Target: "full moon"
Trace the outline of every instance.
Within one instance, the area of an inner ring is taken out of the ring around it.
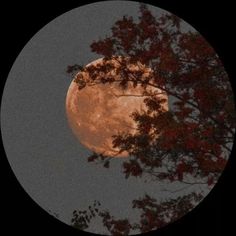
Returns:
[[[120,152],[119,148],[114,148],[112,142],[113,136],[122,133],[127,133],[136,134],[136,124],[131,115],[133,111],[143,111],[147,110],[143,101],[146,98],[142,95],[144,88],[140,85],[134,88],[132,84],[128,84],[128,86],[125,90],[120,87],[118,82],[102,84],[98,84],[94,86],[87,86],[79,91],[77,83],[73,80],[69,87],[66,98],[66,112],[69,125],[73,133],[82,145],[94,152],[108,156],[115,157],[128,157],[129,155],[127,151]],[[168,111],[168,97],[163,91],[149,86],[145,89],[156,93],[158,97],[165,98],[166,102],[162,105],[164,111]],[[128,66],[135,71],[142,66],[142,70],[146,72],[142,76],[147,76],[152,70],[141,64],[137,65],[132,64]],[[99,58],[86,66],[95,65],[103,62],[102,58]],[[79,72],[75,77],[79,76],[88,77],[88,73],[84,72]]]

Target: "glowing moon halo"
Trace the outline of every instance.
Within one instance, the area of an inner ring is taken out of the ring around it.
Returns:
[[[125,132],[133,134],[136,132],[136,124],[130,116],[135,110],[140,111],[141,109],[145,110],[145,106],[143,103],[144,97],[138,95],[142,94],[143,90],[140,84],[135,88],[133,88],[132,84],[128,84],[128,88],[124,90],[119,86],[117,82],[113,82],[112,84],[99,84],[95,86],[87,86],[81,90],[78,90],[78,84],[73,80],[69,87],[66,98],[66,112],[69,124],[75,136],[79,139],[80,143],[94,152],[109,156],[118,157],[127,157],[129,156],[127,152],[123,152],[118,154],[119,150],[118,148],[113,148],[112,140],[113,140],[112,136],[119,133]],[[168,111],[168,98],[166,94],[158,95],[166,99],[166,101],[163,105],[164,110]],[[104,61],[100,58],[87,65],[95,65]],[[75,76],[89,76],[82,73],[86,72],[80,72]],[[160,90],[150,87],[149,89],[152,91]],[[131,65],[134,70],[137,69],[137,66]],[[150,68],[145,68],[149,74],[150,72]],[[136,96],[128,96],[130,95],[134,95]]]

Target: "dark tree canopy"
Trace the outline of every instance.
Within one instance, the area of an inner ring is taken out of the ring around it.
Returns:
[[[156,199],[152,198],[148,195],[146,195],[142,198],[132,201],[132,208],[139,209],[141,212],[139,222],[131,223],[127,218],[121,219],[117,219],[108,212],[110,211],[101,209],[101,205],[100,202],[96,201],[90,206],[85,210],[75,210],[73,213],[73,217],[71,221],[73,226],[79,230],[83,230],[87,229],[92,220],[97,217],[101,218],[104,226],[110,233],[112,235],[120,236],[121,235],[128,235],[133,230],[138,230],[138,232],[143,233],[151,231],[164,226],[171,221],[175,221],[189,212],[202,197],[201,194],[193,193],[167,201],[163,202],[160,204],[157,203]]]
[[[125,16],[116,22],[111,29],[111,35],[92,43],[91,50],[104,58],[100,64],[83,67],[76,65],[68,68],[68,72],[79,71],[84,71],[89,74],[89,78],[84,78],[78,73],[75,79],[79,89],[86,89],[86,86],[93,86],[97,84],[118,83],[122,89],[126,90],[129,84],[135,88],[140,84],[143,88],[144,103],[147,110],[139,112],[134,110],[130,114],[137,125],[136,134],[124,133],[113,136],[113,145],[122,151],[126,151],[132,156],[123,162],[123,171],[126,178],[133,177],[150,176],[154,180],[173,182],[177,181],[191,185],[197,183],[211,187],[215,184],[225,166],[230,153],[234,138],[236,116],[232,90],[227,74],[219,58],[214,50],[198,32],[192,30],[188,31],[183,30],[181,19],[171,14],[164,14],[160,17],[154,17],[145,5],[140,4],[140,15],[137,22],[131,17]],[[157,204],[151,197],[147,196],[139,200],[134,200],[133,207],[141,208],[143,212],[138,226],[130,225],[128,219],[116,220],[107,212],[99,212],[100,216],[103,217],[104,224],[113,235],[127,235],[132,227],[138,227],[142,233],[166,224],[167,213],[171,215],[171,221],[177,219],[194,207],[192,199],[199,200],[201,196],[193,193],[180,198]],[[102,162],[107,169],[113,158],[95,153],[88,158],[88,162]],[[166,100],[151,91],[147,87],[159,89],[167,94],[170,98],[169,111],[163,111],[162,105]],[[140,68],[135,72],[129,68],[129,64],[135,64]],[[148,76],[143,76],[147,67],[152,69]]]

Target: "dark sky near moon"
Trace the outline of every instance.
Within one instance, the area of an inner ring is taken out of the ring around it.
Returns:
[[[89,45],[92,41],[109,34],[111,25],[125,14],[137,17],[138,9],[138,4],[134,2],[120,1],[111,1],[92,4],[77,8],[60,16],[48,24],[35,35],[22,50],[11,70],[6,83],[2,101],[1,115],[2,133],[3,141],[9,162],[17,178],[28,194],[43,208],[59,214],[59,218],[69,224],[73,209],[85,208],[95,200],[100,200],[103,205],[120,216],[135,218],[136,212],[129,209],[132,200],[143,196],[145,192],[153,196],[158,196],[163,200],[168,193],[159,191],[164,187],[156,183],[144,184],[143,180],[135,179],[125,180],[120,167],[122,161],[118,159],[112,162],[112,168],[105,170],[100,166],[87,164],[87,157],[90,152],[79,143],[72,133],[68,125],[65,110],[65,104],[66,94],[71,81],[65,72],[67,66],[77,63],[85,65],[101,56],[91,53]],[[102,233],[96,225],[94,231]],[[153,8],[158,15],[158,8]]]

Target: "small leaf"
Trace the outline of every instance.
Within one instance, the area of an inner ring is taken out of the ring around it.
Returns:
[[[107,159],[107,161],[105,161],[104,166],[105,168],[109,168],[110,163]]]

